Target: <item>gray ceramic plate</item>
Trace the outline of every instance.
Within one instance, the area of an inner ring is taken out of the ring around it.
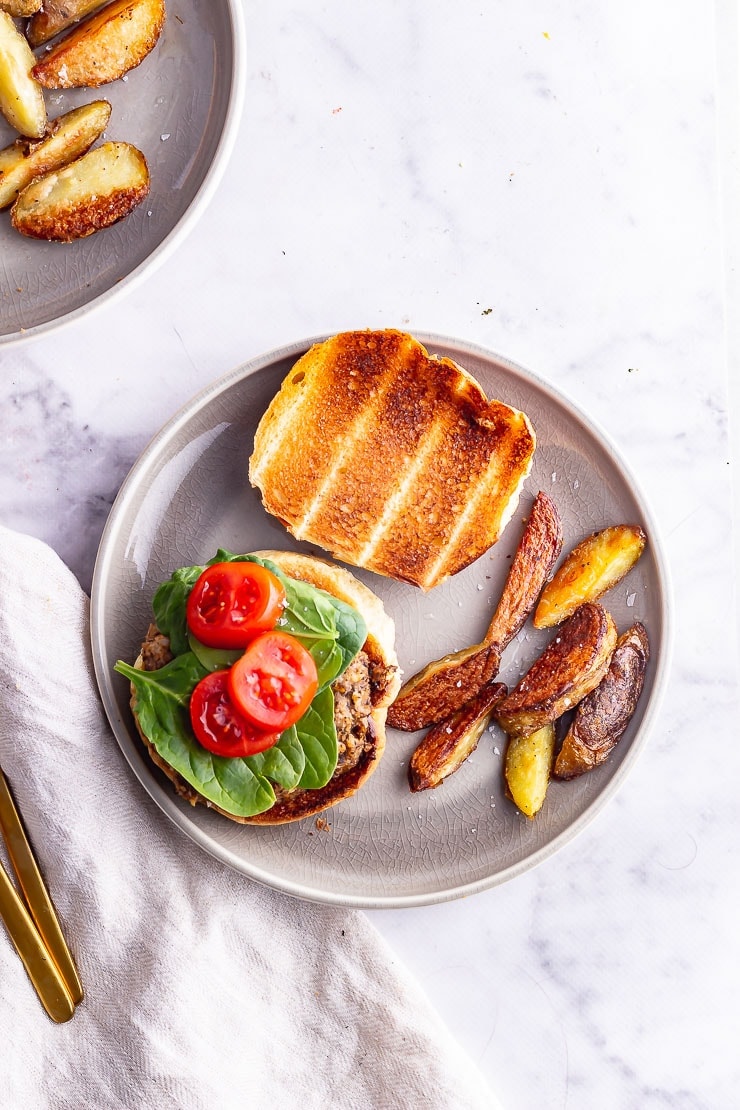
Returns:
[[[428,593],[370,574],[356,572],[378,592],[395,621],[400,662],[407,675],[428,661],[481,638],[490,619],[528,508],[538,489],[546,490],[558,502],[568,546],[602,525],[624,522],[641,523],[651,541],[635,570],[605,598],[620,630],[639,618],[649,630],[653,654],[638,711],[609,763],[572,783],[552,783],[543,809],[534,821],[526,820],[503,795],[501,733],[487,732],[465,766],[434,791],[412,795],[407,788],[406,763],[419,737],[390,731],[384,758],[372,779],[353,798],[326,812],[329,829],[319,829],[314,820],[273,828],[241,827],[204,808],[183,804],[144,753],[130,716],[127,683],[111,670],[117,658],[133,660],[149,620],[153,591],[177,567],[206,561],[220,545],[236,551],[299,547],[264,509],[247,479],[247,464],[257,422],[294,361],[309,345],[305,342],[255,360],[215,384],[178,414],[150,444],[130,473],[114,505],[100,547],[93,582],[91,643],[103,701],[118,742],[142,784],[175,824],[210,853],[257,880],[307,899],[366,907],[400,907],[451,899],[501,883],[543,860],[580,830],[625,778],[645,740],[667,674],[668,636],[667,580],[656,529],[647,505],[614,449],[588,419],[551,388],[508,361],[468,345],[431,336],[419,336],[431,351],[453,357],[476,376],[488,393],[528,412],[539,436],[535,462],[517,513],[498,545],[457,577]],[[513,685],[550,634],[529,627],[506,650],[500,678]]]
[[[156,47],[143,63],[122,79],[94,90],[46,91],[47,108],[50,119],[91,99],[108,98],[113,110],[106,137],[131,142],[144,152],[151,170],[151,194],[127,219],[86,239],[68,245],[29,241],[11,228],[8,210],[0,213],[0,346],[47,331],[128,289],[176,246],[211,197],[233,145],[241,107],[245,69],[243,23],[240,0],[168,0],[166,24]],[[0,116],[0,149],[16,137]]]

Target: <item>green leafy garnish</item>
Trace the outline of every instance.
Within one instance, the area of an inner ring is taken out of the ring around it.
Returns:
[[[158,628],[169,638],[172,652],[175,656],[193,649],[204,659],[205,644],[196,649],[190,642],[186,616],[186,603],[190,591],[205,567],[221,562],[254,562],[266,567],[281,581],[286,591],[286,605],[276,626],[297,638],[313,656],[319,676],[320,689],[335,681],[361,649],[367,636],[367,627],[361,615],[349,605],[325,591],[287,576],[271,561],[252,555],[238,555],[221,548],[207,564],[176,570],[169,580],[158,587],[153,600],[154,617]]]
[[[135,689],[135,708],[140,727],[161,757],[205,798],[233,816],[251,817],[268,809],[276,802],[272,782],[285,789],[319,789],[327,784],[335,771],[338,754],[331,683],[344,671],[366,641],[367,631],[363,617],[348,605],[324,591],[286,576],[275,564],[252,555],[237,555],[220,548],[214,558],[204,565],[181,568],[156,590],[153,601],[154,617],[159,630],[169,638],[173,660],[156,671],[144,671],[119,661],[114,669],[129,679]],[[278,576],[286,591],[286,604],[276,627],[298,638],[314,658],[319,676],[319,691],[301,720],[283,733],[274,747],[245,758],[226,758],[210,753],[197,742],[190,726],[189,703],[193,689],[207,673],[230,666],[241,653],[208,648],[192,636],[186,622],[187,596],[206,565],[229,562],[250,561],[260,563]]]

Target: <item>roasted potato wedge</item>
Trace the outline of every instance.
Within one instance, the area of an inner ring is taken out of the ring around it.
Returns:
[[[451,654],[429,664],[403,686],[396,700],[389,708],[387,722],[391,727],[406,731],[415,731],[443,721],[476,695],[486,683],[496,677],[501,657],[495,648],[476,646]]]
[[[517,685],[497,707],[495,717],[509,736],[525,736],[554,721],[575,705],[598,685],[606,671],[617,640],[616,628],[610,614],[598,603],[585,603],[562,626]]]
[[[11,16],[5,11],[0,11],[0,110],[12,127],[23,136],[30,138],[40,138],[44,133],[47,121],[45,102],[42,88],[31,74],[36,60],[25,38],[16,26]]]
[[[495,706],[506,693],[506,685],[499,683],[492,683],[483,687],[472,700],[447,719],[429,730],[413,753],[410,761],[408,774],[411,791],[415,792],[436,787],[456,770],[475,749],[481,736],[489,723]]]
[[[486,635],[486,642],[496,645],[501,654],[521,628],[534,607],[544,585],[548,580],[562,549],[563,541],[562,527],[557,507],[548,495],[540,491],[534,500],[530,514],[512,562],[500,600]]]
[[[621,737],[634,713],[642,690],[649,653],[649,643],[645,627],[639,621],[619,638],[605,675],[597,687],[580,702],[555,762],[554,773],[558,778],[571,779],[592,769],[605,761]]]
[[[533,818],[543,805],[550,779],[555,743],[555,725],[549,722],[529,735],[510,738],[505,757],[505,777],[508,793],[512,801],[526,817]]]
[[[141,63],[157,43],[165,20],[165,0],[114,0],[110,4],[78,24],[33,66],[33,76],[46,88],[96,87],[119,78]]]
[[[33,15],[41,9],[42,4],[42,0],[0,0],[0,11],[4,11],[15,17],[28,17]]]
[[[149,191],[149,173],[144,155],[129,143],[106,142],[63,168],[36,179],[22,191],[11,210],[12,225],[21,233],[34,238],[65,242],[85,237],[118,221],[128,214],[142,201]]]
[[[19,140],[0,152],[0,210],[12,204],[20,193],[33,179],[65,165],[84,154],[104,131],[110,119],[111,106],[106,100],[98,100],[74,109],[50,123],[45,136],[39,141]]]
[[[545,493],[539,492],[535,500],[510,568],[500,600],[482,643],[454,653],[429,664],[403,686],[388,715],[388,723],[393,727],[407,731],[415,731],[443,720],[467,702],[488,682],[496,676],[503,651],[525,622],[560,553],[562,546],[562,529],[557,508]]]
[[[638,560],[646,544],[646,535],[639,526],[617,525],[592,534],[576,546],[567,556],[543,591],[534,614],[533,622],[536,628],[550,627],[569,617],[582,603],[595,601],[624,578]]]
[[[105,5],[109,0],[43,0],[43,8],[40,0],[26,30],[27,39],[33,48],[38,47]]]

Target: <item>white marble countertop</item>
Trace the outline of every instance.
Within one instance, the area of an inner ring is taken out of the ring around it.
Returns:
[[[672,2],[483,4],[363,3],[247,0],[248,80],[237,146],[211,205],[178,251],[133,291],[54,334],[0,350],[0,520],[49,541],[89,589],[97,545],[110,505],[131,464],[156,430],[203,386],[256,355],[301,338],[356,327],[397,327],[459,337],[509,356],[572,397],[604,427],[639,477],[657,516],[673,576],[676,636],[671,683],[647,749],[615,799],[574,842],[522,878],[468,899],[416,910],[373,912],[371,918],[423,986],[508,1110],[730,1109],[740,1092],[737,806],[737,621],[734,609],[724,287],[735,274],[734,242],[724,234],[719,185],[737,156],[733,16],[730,4]]]

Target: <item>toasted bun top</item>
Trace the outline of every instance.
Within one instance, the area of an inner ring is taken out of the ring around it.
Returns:
[[[342,333],[312,347],[293,367],[258,425],[249,470],[250,481],[260,490],[266,510],[280,519],[295,537],[316,544],[346,562],[429,589],[481,556],[498,538],[513,513],[532,461],[536,436],[526,415],[499,401],[490,399],[469,373],[449,359],[430,355],[421,343],[403,332],[389,330]]]

